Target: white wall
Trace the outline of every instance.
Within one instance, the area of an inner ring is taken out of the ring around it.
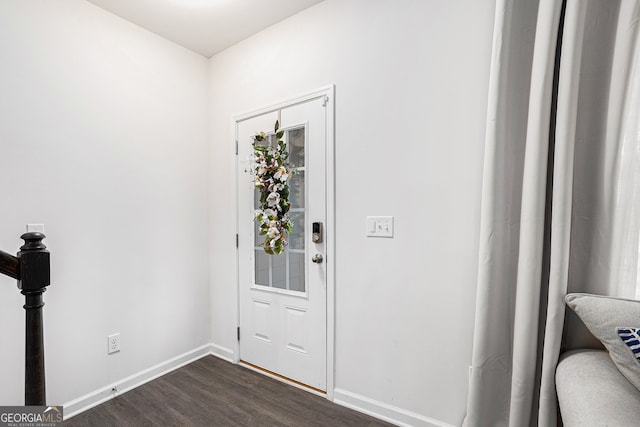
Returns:
[[[354,397],[355,402],[389,406],[398,414],[407,410],[411,419],[426,424],[430,421],[461,425],[465,410],[473,328],[484,132],[494,1],[462,0],[451,2],[424,0],[327,0],[211,58],[212,174],[212,265],[211,272],[212,338],[220,353],[230,355],[234,349],[236,324],[233,210],[224,207],[233,206],[231,117],[332,83],[336,85],[336,192],[337,245],[336,264],[336,398]],[[393,240],[365,238],[366,215],[395,215],[395,236]]]
[[[208,161],[207,108],[208,60],[157,37],[86,2],[58,0],[3,0],[0,4],[0,152],[0,250],[16,253],[26,223],[44,223],[52,260],[52,285],[44,296],[46,359],[48,403],[61,404],[210,342],[209,332],[208,243]],[[0,402],[3,406],[23,404],[24,337],[23,299],[12,279],[0,277],[0,332],[3,340],[0,356]],[[121,332],[122,352],[107,357],[107,334]]]
[[[212,341],[221,354],[231,354],[235,344],[236,304],[231,116],[327,85],[336,84],[336,203],[337,209],[336,394],[384,405],[422,421],[434,420],[459,426],[464,415],[472,340],[483,141],[494,1],[376,0],[328,0],[217,55],[209,62],[82,1],[46,0],[0,1],[0,182],[5,193],[0,202],[0,249],[16,252],[25,223],[46,223],[47,244],[52,252],[52,286],[45,295],[48,402],[61,404]],[[22,404],[24,301],[11,279],[0,277],[0,329],[5,344],[0,355],[0,404]],[[389,240],[366,239],[365,215],[395,215],[395,239]],[[106,335],[121,332],[123,352],[110,356],[106,355]]]

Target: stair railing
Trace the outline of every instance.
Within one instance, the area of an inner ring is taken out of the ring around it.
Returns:
[[[20,237],[26,242],[15,257],[0,250],[0,273],[16,279],[21,292],[25,297],[26,322],[25,329],[25,406],[45,406],[46,398],[42,308],[44,304],[42,296],[50,282],[50,255],[42,240],[46,237],[43,233],[35,232],[27,232]]]

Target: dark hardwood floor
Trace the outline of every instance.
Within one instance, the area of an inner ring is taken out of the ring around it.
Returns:
[[[162,426],[320,426],[390,426],[390,424],[338,405],[325,399],[212,356],[208,356],[192,363],[65,421],[65,427]]]

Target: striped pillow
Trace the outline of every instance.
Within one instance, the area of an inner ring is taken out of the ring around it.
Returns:
[[[623,328],[618,326],[617,331],[618,335],[622,341],[632,353],[637,362],[640,363],[640,336],[637,334],[640,329],[627,327]]]

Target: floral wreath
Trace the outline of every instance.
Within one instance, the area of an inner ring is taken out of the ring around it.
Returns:
[[[257,143],[267,140],[268,136],[262,131],[253,136],[252,144],[254,152],[251,158],[253,165],[251,172],[254,177],[255,186],[260,192],[260,207],[255,212],[255,219],[259,226],[259,235],[265,236],[264,251],[269,255],[281,254],[287,245],[286,234],[292,232],[291,218],[288,212],[290,208],[288,179],[292,176],[288,169],[286,144],[282,139],[285,131],[279,130],[279,121],[275,121],[274,131],[277,141],[276,146],[264,145]]]

